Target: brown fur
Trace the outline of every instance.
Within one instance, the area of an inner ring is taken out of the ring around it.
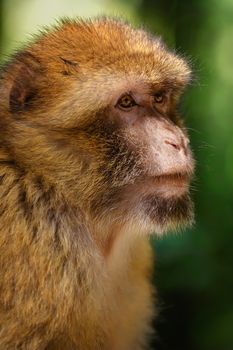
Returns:
[[[151,182],[147,187],[141,184],[151,171],[151,162],[145,135],[141,129],[128,128],[122,129],[121,113],[116,116],[109,108],[121,92],[137,85],[142,92],[156,88],[174,89],[168,113],[171,118],[177,119],[174,106],[190,77],[190,71],[184,60],[169,52],[161,42],[142,30],[136,30],[120,21],[112,19],[100,19],[92,22],[66,21],[54,29],[46,31],[31,44],[12,58],[1,74],[0,96],[0,264],[1,271],[0,290],[0,349],[39,350],[43,349],[122,350],[140,350],[146,348],[151,330],[151,320],[155,312],[153,308],[153,290],[150,280],[153,259],[147,233],[153,231],[163,231],[192,217],[191,203],[187,195],[169,201],[150,197]],[[148,204],[144,212],[139,205],[138,195]],[[190,166],[188,173],[192,172],[193,166],[190,154]],[[170,219],[168,214],[172,209],[174,218]]]

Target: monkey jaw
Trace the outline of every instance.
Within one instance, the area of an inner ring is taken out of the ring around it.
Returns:
[[[142,198],[133,206],[124,210],[121,209],[121,214],[116,215],[116,220],[111,221],[121,225],[125,235],[128,232],[134,236],[162,235],[172,231],[179,231],[192,226],[194,222],[194,210],[193,203],[188,193],[180,197],[163,198],[156,194],[148,195]],[[115,216],[113,212],[110,216]]]

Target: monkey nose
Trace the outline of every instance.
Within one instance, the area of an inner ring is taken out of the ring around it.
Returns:
[[[165,139],[164,142],[166,144],[172,147],[174,151],[175,150],[179,152],[182,151],[183,151],[184,154],[187,155],[188,147],[188,140],[185,139],[187,138],[182,136],[180,137],[170,137]]]
[[[181,146],[178,142],[174,140],[169,140],[167,139],[163,142],[165,143],[172,146],[174,148],[179,151],[181,148]]]

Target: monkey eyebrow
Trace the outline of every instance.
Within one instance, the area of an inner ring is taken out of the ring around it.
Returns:
[[[78,62],[69,60],[64,58],[60,56],[59,58],[66,64],[69,65],[75,66],[75,67],[79,66]]]

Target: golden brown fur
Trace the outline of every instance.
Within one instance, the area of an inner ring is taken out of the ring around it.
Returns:
[[[143,92],[144,86],[171,86],[175,92],[170,103],[172,109],[190,78],[190,70],[182,59],[169,52],[159,40],[148,35],[145,31],[132,29],[129,25],[113,19],[100,19],[92,22],[68,21],[46,32],[12,59],[2,71],[0,90],[0,321],[0,350],[80,349],[85,350],[141,350],[147,347],[153,314],[154,293],[150,280],[153,258],[146,233],[153,231],[164,231],[168,227],[180,224],[180,220],[170,222],[157,208],[154,215],[150,210],[150,219],[139,209],[136,192],[147,198],[149,188],[143,187],[136,180],[151,163],[142,155],[148,151],[145,142],[139,140],[141,151],[127,146],[127,142],[136,143],[135,131],[126,129],[119,134],[119,127],[109,117],[109,106],[122,90],[138,84]],[[191,205],[186,198],[176,202],[191,217]],[[192,172],[192,164],[188,172]]]

